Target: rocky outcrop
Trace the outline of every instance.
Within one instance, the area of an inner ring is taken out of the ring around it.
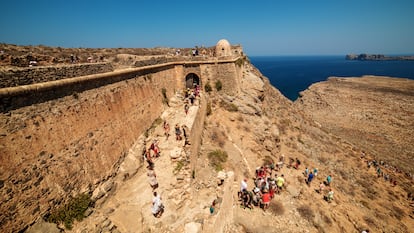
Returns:
[[[386,56],[382,54],[368,54],[362,53],[364,54],[349,54],[345,56],[346,61],[347,60],[351,60],[370,61],[387,61],[400,60],[404,60],[408,61],[410,60],[414,60],[414,56]]]

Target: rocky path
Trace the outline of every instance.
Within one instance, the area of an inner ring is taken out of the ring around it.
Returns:
[[[161,156],[155,159],[155,170],[159,186],[156,190],[160,194],[165,207],[165,211],[161,218],[155,218],[151,212],[151,208],[153,196],[151,188],[148,181],[146,163],[139,169],[137,173],[125,181],[120,183],[111,196],[107,197],[106,201],[96,208],[92,214],[86,219],[79,223],[76,223],[72,232],[88,232],[92,231],[103,232],[142,232],[169,231],[168,229],[176,229],[184,226],[185,222],[192,221],[192,217],[199,211],[201,215],[206,212],[202,202],[192,202],[190,185],[191,179],[191,172],[185,159],[184,140],[178,141],[175,138],[174,128],[175,124],[186,125],[190,130],[193,123],[199,107],[198,105],[191,105],[187,116],[184,111],[183,98],[178,95],[170,101],[170,107],[165,110],[161,117],[166,120],[170,125],[170,135],[168,139],[164,136],[163,124],[158,125],[150,135],[145,140],[148,148],[151,143],[154,139],[159,140],[158,144],[161,152]],[[142,158],[142,148],[137,146],[132,148],[126,158],[124,163]],[[171,159],[171,155],[181,155],[176,159]],[[121,167],[128,167],[128,164],[122,164]]]

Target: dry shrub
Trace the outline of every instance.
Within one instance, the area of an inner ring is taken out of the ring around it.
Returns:
[[[228,155],[226,151],[224,151],[217,149],[219,150],[216,150],[209,152],[208,156],[210,163],[211,166],[215,168],[216,171],[220,171],[223,170],[223,163],[225,163],[227,161]]]
[[[220,103],[221,107],[230,112],[236,112],[238,111],[238,107],[233,103],[229,103],[225,101],[221,101]]]
[[[402,219],[405,215],[405,214],[404,210],[397,206],[393,205],[391,209],[391,215],[399,220],[403,220]]]
[[[326,224],[331,225],[332,225],[333,222],[332,222],[331,218],[323,213],[320,213],[323,220]]]
[[[243,127],[245,132],[247,133],[251,132],[251,130],[248,125],[244,125]]]
[[[311,206],[305,205],[303,205],[298,208],[297,209],[297,210],[302,217],[303,218],[307,220],[312,223],[313,219],[315,215],[313,211],[310,207]]]
[[[244,122],[244,119],[242,115],[239,115],[237,118],[238,121],[243,122]]]
[[[216,143],[222,148],[224,147],[225,143],[225,138],[226,140],[225,134],[224,132],[220,132],[218,129],[214,129],[211,135],[211,140]]]
[[[363,218],[365,222],[366,222],[368,226],[375,226],[375,227],[377,226],[376,221],[372,218],[368,216],[364,216]]]
[[[282,202],[274,200],[275,201],[270,202],[269,209],[272,214],[277,216],[279,215],[283,215],[285,211],[284,207],[282,203]]]

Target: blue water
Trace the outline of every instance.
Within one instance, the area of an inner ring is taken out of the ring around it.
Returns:
[[[397,77],[414,79],[414,61],[363,61],[345,60],[345,56],[269,56],[265,57],[249,57],[253,65],[259,69],[264,76],[268,77],[273,86],[277,88],[288,98],[293,101],[297,99],[300,91],[307,89],[313,83],[327,80],[329,76],[348,77],[357,77],[365,75],[373,75]]]

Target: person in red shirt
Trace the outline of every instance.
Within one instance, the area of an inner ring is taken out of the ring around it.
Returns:
[[[269,207],[270,201],[271,200],[270,193],[269,194],[268,190],[264,190],[264,192],[262,196],[262,202],[264,211],[265,210]]]

